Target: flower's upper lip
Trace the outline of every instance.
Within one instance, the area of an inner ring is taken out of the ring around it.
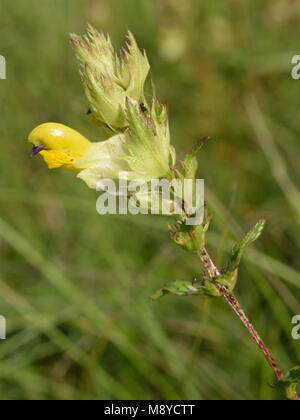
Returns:
[[[34,146],[33,148],[30,156],[33,157],[39,153],[43,150],[44,150],[44,147],[40,146]]]

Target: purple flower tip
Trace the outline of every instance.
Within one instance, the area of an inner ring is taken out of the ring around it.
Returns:
[[[40,146],[34,146],[33,148],[30,156],[33,157],[35,156],[43,150],[44,148]]]
[[[209,136],[204,137],[201,141],[202,143],[206,143],[207,141],[211,139],[211,137]]]

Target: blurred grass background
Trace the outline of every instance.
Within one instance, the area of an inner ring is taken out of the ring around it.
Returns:
[[[87,21],[110,34],[116,46],[122,45],[126,25],[133,31],[141,47],[146,48],[161,100],[169,103],[172,142],[179,149],[179,158],[203,136],[213,136],[199,156],[199,176],[206,179],[206,196],[214,218],[208,242],[210,251],[220,266],[224,265],[230,245],[264,215],[269,221],[262,239],[247,254],[241,269],[237,293],[245,310],[285,371],[300,362],[300,342],[291,339],[291,316],[299,314],[300,278],[300,209],[299,186],[300,83],[291,78],[291,58],[299,52],[299,31],[300,3],[292,0],[229,0],[225,2],[206,0],[42,0],[0,0],[0,52],[7,60],[7,80],[0,80],[1,115],[0,121],[0,313],[7,318],[8,340],[0,342],[0,399],[274,399],[278,397],[270,385],[275,378],[240,322],[222,300],[167,297],[153,304],[148,297],[166,282],[175,279],[191,279],[202,272],[199,260],[173,245],[168,237],[167,219],[156,217],[98,216],[95,210],[97,195],[71,174],[61,171],[48,171],[41,159],[29,159],[30,147],[26,140],[28,133],[39,123],[54,121],[69,125],[93,140],[101,140],[101,134],[86,119],[87,106],[74,57],[68,42],[68,32],[83,33]]]

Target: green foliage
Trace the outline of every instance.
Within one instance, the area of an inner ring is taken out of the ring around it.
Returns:
[[[177,296],[203,295],[214,297],[219,297],[220,295],[216,286],[212,282],[207,279],[203,279],[203,285],[199,285],[196,281],[192,282],[184,281],[176,281],[165,286],[152,295],[152,300],[156,300],[162,297],[166,294],[173,294]]]
[[[234,270],[239,266],[242,256],[247,247],[248,247],[252,244],[260,237],[262,233],[266,223],[266,219],[263,219],[258,222],[250,232],[246,235],[242,241],[234,246],[231,252],[231,264]]]
[[[207,218],[202,224],[198,225],[194,225],[190,226],[185,223],[185,220],[180,221],[179,220],[175,226],[176,230],[174,232],[169,226],[171,239],[178,245],[190,252],[197,253],[201,253],[204,248],[205,244],[205,236],[210,224],[210,218]]]
[[[230,291],[233,291],[236,285],[238,278],[239,264],[240,266],[241,259],[247,247],[254,243],[261,235],[265,226],[266,220],[262,218],[251,230],[244,238],[241,242],[235,245],[234,246],[231,252],[229,266],[227,273],[217,278],[218,284],[226,286]]]
[[[225,286],[229,289],[227,290],[233,291],[235,287],[237,282],[238,276],[237,270],[234,270],[236,271],[225,273],[227,274],[222,275],[216,279],[216,282],[220,285]]]
[[[299,366],[292,368],[286,375],[286,380],[287,382],[299,384],[300,382],[300,366]]]
[[[179,176],[183,179],[190,179],[195,180],[198,167],[198,158],[197,156],[200,151],[205,143],[209,138],[207,137],[203,139],[202,139],[200,143],[194,147],[193,151],[189,153],[186,153],[183,161],[181,162],[182,166],[182,171],[181,173],[178,171]]]
[[[300,366],[296,366],[288,371],[288,372],[285,376],[285,381],[281,381],[276,383],[276,387],[279,391],[283,397],[287,398],[290,400],[295,400],[300,382]]]
[[[242,256],[246,249],[248,247],[256,241],[261,235],[266,222],[263,218],[254,227],[244,238],[242,241],[234,246],[231,252],[230,259],[226,273],[214,278],[210,279],[211,286],[217,293],[212,295],[216,296],[220,295],[216,288],[216,284],[227,287],[231,291],[233,291],[236,285],[238,278],[238,271]],[[187,226],[184,221],[178,223],[176,232],[171,232],[171,237],[175,243],[190,252],[198,253],[201,258],[205,246],[205,239],[210,223],[210,218],[207,218],[201,225],[195,226]],[[178,295],[180,296],[185,295],[184,293]],[[210,292],[206,293],[202,293],[210,295]],[[165,288],[161,290],[169,290]],[[196,294],[194,293],[186,293],[189,294]]]

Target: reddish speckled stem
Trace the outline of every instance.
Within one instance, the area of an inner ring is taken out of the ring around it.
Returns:
[[[221,285],[217,285],[221,296],[225,297],[224,298],[238,316],[245,326],[264,355],[279,381],[284,381],[285,377],[280,369],[274,359],[264,342],[259,335],[247,317],[234,294],[227,289],[227,287]],[[206,270],[212,279],[218,278],[221,274],[213,262],[206,250],[204,249],[200,257]]]

